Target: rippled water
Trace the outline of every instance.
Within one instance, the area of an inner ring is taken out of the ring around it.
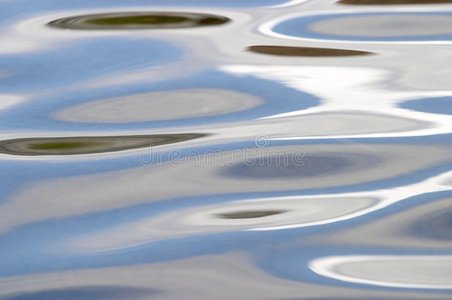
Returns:
[[[452,299],[452,1],[448,0],[220,0],[84,0],[62,1],[0,0],[0,180],[0,300],[153,299],[274,299],[289,300],[390,299]]]

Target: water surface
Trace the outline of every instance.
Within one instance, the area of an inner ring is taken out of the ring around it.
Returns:
[[[150,0],[96,0],[58,1],[0,0],[0,252],[0,300],[105,299],[222,299],[317,300],[368,299],[372,300],[445,299],[452,298],[452,116],[452,1],[314,0]]]

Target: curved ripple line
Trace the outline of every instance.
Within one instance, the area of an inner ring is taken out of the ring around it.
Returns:
[[[157,216],[153,216],[139,220],[134,220],[95,232],[91,231],[75,239],[69,239],[64,242],[71,251],[93,253],[99,253],[123,250],[151,243],[157,241],[198,235],[215,234],[222,232],[255,231],[271,231],[319,226],[351,220],[386,208],[396,203],[410,199],[415,196],[440,190],[452,190],[452,187],[443,186],[444,181],[451,178],[452,172],[446,172],[420,182],[392,189],[375,190],[363,192],[332,194],[290,196],[242,200],[212,205],[195,206],[178,210],[172,210]],[[332,214],[328,211],[322,215],[316,208],[323,206],[328,207],[332,199],[340,203],[341,199],[348,200],[348,204],[356,205],[356,207]],[[230,219],[226,216],[235,216]]]
[[[355,255],[353,256],[338,256],[326,257],[315,259],[309,262],[309,268],[317,274],[330,278],[346,282],[386,287],[421,289],[452,289],[452,283],[445,284],[441,283],[435,284],[436,283],[425,284],[427,283],[393,282],[387,281],[391,275],[391,269],[396,269],[398,264],[402,268],[406,268],[399,275],[406,276],[400,280],[411,278],[413,281],[420,278],[412,278],[412,274],[419,275],[426,271],[425,268],[432,267],[432,262],[437,264],[427,272],[425,280],[431,280],[436,275],[440,278],[439,282],[444,282],[444,275],[446,279],[452,277],[452,256],[414,255]],[[380,265],[388,262],[387,272],[374,274],[375,271],[382,271]],[[361,275],[369,278],[359,278],[360,274],[354,276],[352,272],[359,272],[360,264],[363,272],[369,272]],[[347,264],[350,265],[358,265],[350,270],[340,270],[341,265],[344,268]],[[435,271],[441,274],[433,274]],[[372,263],[377,264],[372,267]],[[441,275],[442,271],[446,273]],[[421,275],[420,281],[423,280]],[[414,265],[418,262],[418,266]],[[366,263],[371,265],[365,265]]]
[[[426,12],[425,9],[413,8],[401,11],[387,10],[372,11],[370,14],[367,10],[357,11],[342,11],[338,13],[337,11],[322,11],[322,15],[316,12],[312,13],[292,13],[279,18],[275,18],[258,26],[258,31],[265,35],[280,39],[284,39],[306,41],[318,41],[334,43],[342,43],[346,42],[350,44],[418,44],[437,45],[452,44],[452,32],[448,35],[449,39],[408,40],[391,40],[377,39],[373,40],[364,38],[365,40],[345,38],[338,38],[333,36],[326,38],[317,38],[313,36],[294,36],[275,31],[275,27],[285,22],[291,21],[291,20],[304,18],[311,19],[317,17],[327,18],[327,17],[336,15],[347,16],[365,15],[404,14],[440,14],[449,16],[452,15],[452,11],[436,10],[430,10]]]
[[[360,132],[345,134],[333,134],[323,135],[319,134],[294,136],[278,136],[273,139],[282,140],[322,139],[327,137],[342,138],[377,138],[425,136],[450,133],[452,126],[452,115],[441,115],[410,111],[399,107],[399,103],[414,98],[438,96],[450,96],[451,91],[424,92],[388,91],[375,88],[380,78],[390,76],[382,70],[371,68],[312,66],[269,66],[247,65],[230,65],[222,68],[223,70],[234,74],[251,75],[257,78],[279,82],[298,90],[302,90],[311,94],[322,100],[321,105],[310,107],[304,110],[294,110],[290,112],[274,114],[261,119],[275,119],[280,118],[313,115],[319,113],[342,113],[346,112],[357,115],[370,114],[375,115],[376,111],[383,116],[413,121],[419,125],[408,128],[396,129],[373,132]],[[324,88],[324,81],[334,82],[328,89]],[[386,122],[377,128],[383,128],[391,122]],[[367,86],[363,91],[362,86]],[[351,131],[355,127],[347,129]]]

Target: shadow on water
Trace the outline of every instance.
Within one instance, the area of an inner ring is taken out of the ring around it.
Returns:
[[[77,137],[38,138],[29,138],[0,141],[0,153],[31,156],[44,155],[65,155],[88,154],[111,152],[128,150],[168,144],[186,141],[206,136],[202,134],[163,134],[159,135],[147,135],[125,136]]]
[[[434,245],[435,241],[450,247],[452,240],[452,198],[447,198],[437,201],[432,201],[405,211],[392,219],[399,221],[396,228],[400,230],[398,239],[400,240],[404,237],[409,237],[417,239],[420,245],[423,241],[428,240],[430,245]]]
[[[431,239],[438,239],[443,240],[452,241],[452,207],[448,207],[450,208],[444,209],[444,208],[440,211],[435,212],[428,214],[428,216],[421,220],[416,220],[416,224],[413,225],[415,230],[412,230],[414,235],[421,236]]]
[[[287,56],[291,57],[295,56],[306,57],[333,57],[352,56],[356,56],[371,55],[374,53],[363,51],[340,49],[326,48],[304,47],[281,46],[261,45],[257,45],[255,46],[251,46],[247,48],[248,51],[256,53],[280,56]]]
[[[229,172],[235,176],[240,177],[269,178],[313,177],[334,174],[345,170],[353,165],[353,161],[349,158],[340,155],[324,154],[312,155],[306,156],[299,153],[288,153],[283,155],[274,155],[259,157],[252,160],[240,162],[230,167]]]
[[[452,3],[452,0],[342,0],[337,2],[341,4],[362,5],[392,5],[413,4],[413,5],[420,4],[435,4]]]
[[[124,12],[122,13],[108,13],[84,15],[68,17],[52,21],[48,25],[55,28],[84,30],[95,29],[101,30],[124,29],[157,29],[184,28],[221,25],[230,21],[228,18],[224,17],[201,13],[171,12]]]
[[[282,210],[265,210],[257,211],[252,210],[254,211],[242,211],[225,213],[217,214],[218,217],[224,219],[243,219],[260,218],[274,215],[281,214],[286,212],[288,211]]]

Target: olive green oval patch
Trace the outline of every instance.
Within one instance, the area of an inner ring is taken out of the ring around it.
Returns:
[[[226,17],[200,13],[172,12],[120,12],[118,13],[108,13],[84,15],[68,17],[49,22],[48,25],[52,27],[66,29],[91,30],[102,30],[147,29],[160,29],[183,28],[220,25],[231,21]]]
[[[370,55],[374,53],[364,51],[352,50],[341,49],[325,48],[303,47],[281,46],[259,45],[255,46],[251,46],[247,48],[248,51],[256,53],[280,56],[288,56],[292,57],[296,56],[305,57],[330,57],[353,56]]]
[[[66,155],[89,154],[122,151],[143,148],[186,141],[206,136],[202,134],[157,134],[155,135],[116,136],[103,136],[97,137],[93,136],[85,137],[69,137],[29,138],[0,141],[0,153],[28,156],[49,155]]]

